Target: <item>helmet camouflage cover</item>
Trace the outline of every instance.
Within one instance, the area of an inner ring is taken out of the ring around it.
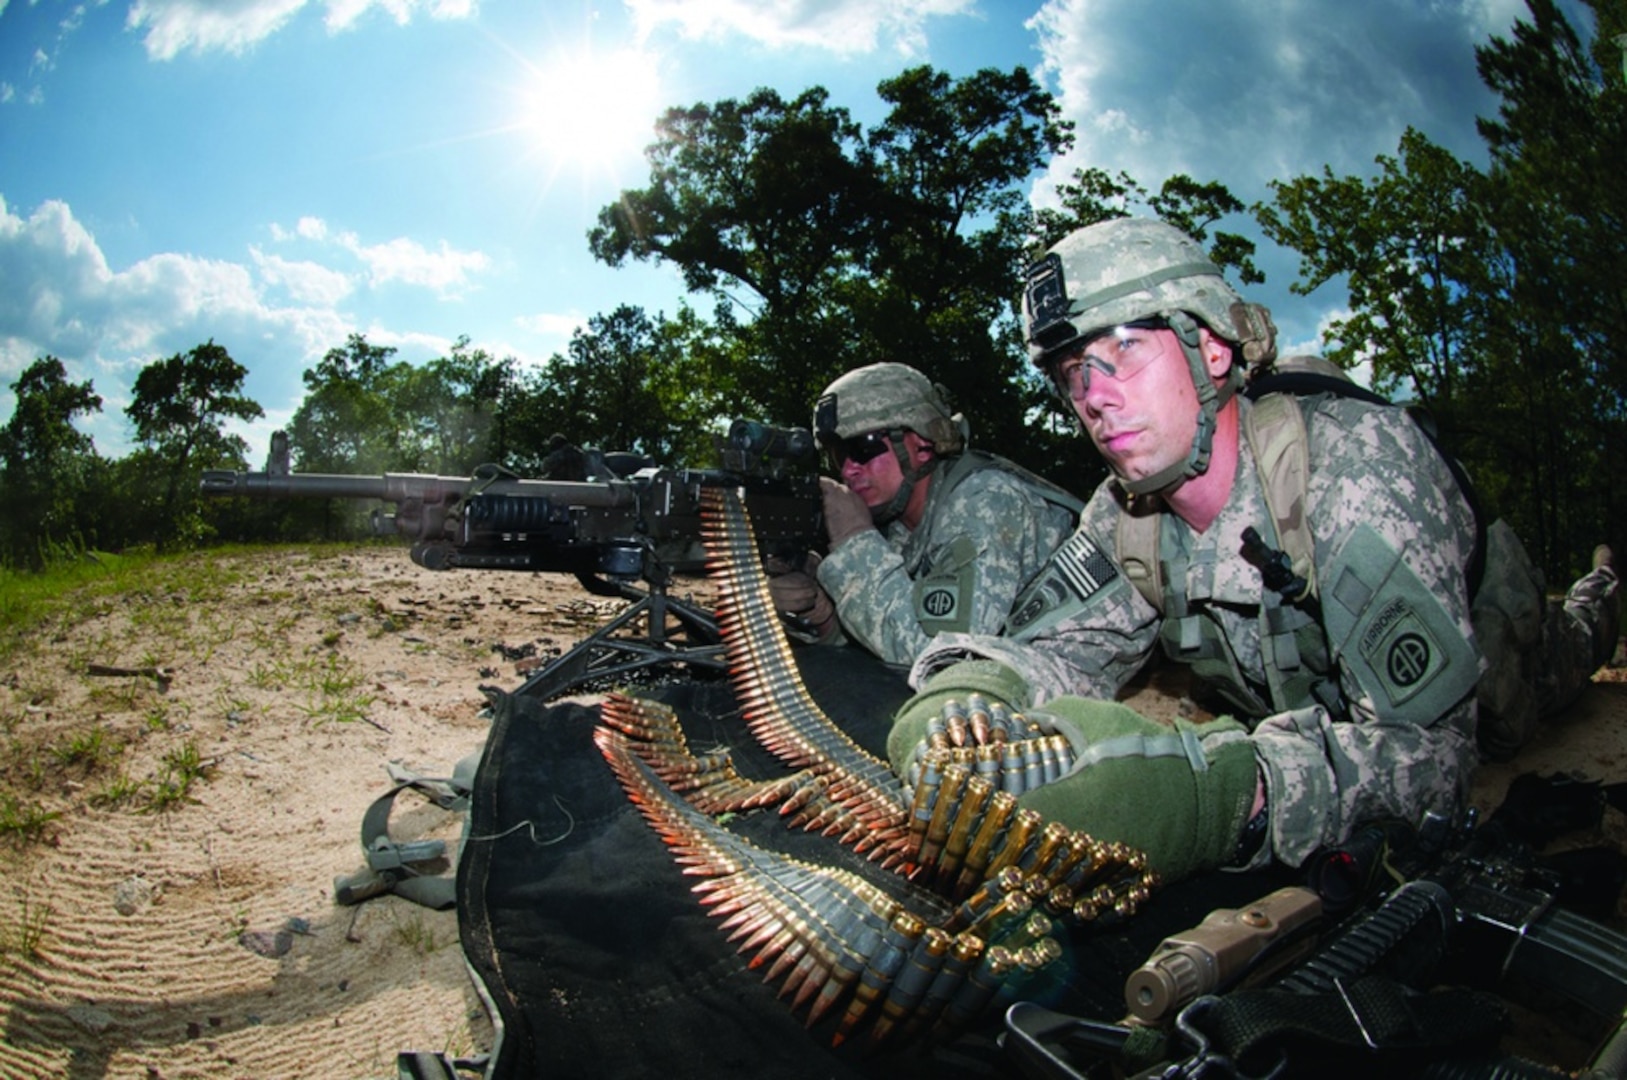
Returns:
[[[954,454],[964,447],[966,436],[965,418],[951,411],[945,390],[916,369],[900,363],[883,362],[852,370],[830,384],[815,404],[813,430],[821,440],[846,439],[876,431],[911,430],[934,444],[940,454]]]
[[[1154,219],[1122,217],[1077,230],[1050,248],[1045,257],[1030,268],[1021,304],[1031,360],[1041,367],[1061,348],[1125,323],[1186,312],[1199,320],[1213,333],[1241,347],[1244,362],[1251,367],[1269,364],[1274,354],[1274,328],[1264,307],[1243,302],[1197,242],[1175,227]]]

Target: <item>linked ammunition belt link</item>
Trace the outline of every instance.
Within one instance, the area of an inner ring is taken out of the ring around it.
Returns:
[[[728,669],[750,732],[797,773],[767,781],[739,776],[727,750],[694,754],[673,711],[658,703],[613,694],[602,704],[595,741],[623,787],[686,873],[704,879],[694,890],[754,969],[767,965],[765,982],[783,978],[780,993],[813,1024],[847,1001],[832,1037],[838,1045],[869,1021],[869,1042],[949,1034],[994,1008],[1003,1009],[1063,954],[1058,924],[1132,915],[1157,883],[1143,852],[1093,838],[1017,805],[1018,794],[1062,774],[1068,758],[1056,741],[1001,705],[973,698],[947,707],[906,787],[883,761],[856,745],[818,706],[803,684],[769,594],[752,527],[737,492],[710,488],[702,495],[708,568],[721,587],[718,617]],[[836,838],[906,880],[885,891],[853,872],[811,863],[758,847],[719,824],[714,816],[774,806],[791,825]]]

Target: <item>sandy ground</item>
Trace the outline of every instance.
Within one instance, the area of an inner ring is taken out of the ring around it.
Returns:
[[[569,576],[424,571],[393,547],[203,557],[179,565],[164,582],[93,603],[52,624],[0,680],[0,729],[8,741],[0,791],[22,794],[8,812],[56,812],[28,835],[0,838],[0,1075],[7,1078],[394,1077],[396,1053],[413,1048],[467,1056],[490,1048],[492,1033],[457,944],[456,917],[386,895],[351,907],[334,903],[334,881],[363,867],[358,828],[368,804],[390,786],[387,762],[439,777],[484,740],[482,684],[516,687],[527,666],[567,648],[621,606],[590,596]],[[1476,802],[1495,806],[1512,775],[1523,769],[1576,771],[1608,781],[1627,780],[1627,671],[1606,670],[1578,706],[1547,728],[1517,764],[1484,768]],[[391,834],[457,840],[458,819],[409,792],[399,798]],[[1135,703],[1154,714],[1175,705],[1161,686],[1143,687]],[[1621,816],[1610,813],[1605,831],[1621,843]]]

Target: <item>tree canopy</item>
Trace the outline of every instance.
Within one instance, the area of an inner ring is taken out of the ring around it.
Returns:
[[[735,417],[806,427],[818,392],[845,370],[884,359],[914,364],[944,385],[972,423],[974,445],[1003,453],[1086,495],[1104,470],[1027,362],[1016,303],[1025,266],[1048,245],[1078,226],[1129,214],[1160,217],[1192,234],[1244,291],[1263,280],[1244,216],[1299,258],[1295,292],[1344,291],[1347,311],[1327,326],[1326,355],[1346,367],[1365,367],[1379,391],[1424,405],[1475,478],[1489,514],[1509,516],[1552,580],[1567,580],[1599,539],[1622,540],[1624,520],[1613,477],[1627,474],[1626,296],[1616,264],[1627,240],[1623,66],[1617,36],[1627,31],[1627,0],[1587,0],[1597,28],[1587,43],[1552,0],[1529,0],[1529,16],[1474,50],[1480,74],[1499,104],[1478,122],[1487,164],[1475,167],[1410,127],[1370,171],[1279,177],[1265,202],[1246,208],[1219,179],[1174,175],[1154,184],[1089,163],[1057,188],[1055,204],[1035,211],[1030,185],[1073,138],[1051,97],[1024,68],[954,77],[926,66],[908,68],[876,87],[887,113],[867,129],[816,85],[789,99],[773,90],[667,110],[648,154],[649,178],[601,209],[586,244],[606,265],[659,261],[679,271],[690,295],[670,314],[617,303],[591,317],[547,363],[529,366],[458,339],[445,356],[413,365],[355,333],[303,373],[305,393],[288,427],[293,463],[300,471],[468,473],[484,461],[535,474],[555,433],[584,446],[638,451],[669,464],[711,465],[712,437]],[[213,535],[293,535],[356,528],[356,521],[330,512],[269,514],[189,499],[199,468],[241,460],[245,445],[222,425],[260,417],[260,406],[242,394],[243,369],[214,340],[143,369],[127,414],[140,448],[125,461],[105,461],[74,424],[102,407],[91,383],[71,383],[61,359],[43,356],[12,384],[18,408],[0,431],[0,478],[14,518],[0,528],[0,556],[30,562],[55,544],[202,541]]]

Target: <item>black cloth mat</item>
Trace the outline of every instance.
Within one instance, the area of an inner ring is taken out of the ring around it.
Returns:
[[[475,781],[466,841],[458,865],[458,912],[464,953],[491,996],[504,1031],[488,1075],[494,1080],[527,1077],[709,1077],[954,1078],[1018,1075],[997,1044],[999,1016],[945,1044],[921,1040],[903,1049],[867,1053],[864,1025],[838,1049],[831,1046],[834,1016],[809,1029],[772,984],[765,984],[689,890],[693,885],[621,789],[591,740],[597,709],[506,695],[493,701],[493,725]],[[1050,985],[1046,1007],[1106,1021],[1123,1017],[1122,980],[1164,936],[1197,923],[1210,908],[1245,903],[1277,885],[1252,875],[1214,875],[1206,888],[1164,890],[1143,914],[1117,930],[1092,929],[1070,935],[1063,978]],[[795,650],[805,682],[823,709],[861,745],[882,756],[890,717],[911,692],[900,674],[854,648],[806,647]],[[726,679],[694,677],[632,691],[675,708],[694,750],[729,746],[741,775],[767,778],[787,771],[751,738]],[[728,826],[755,843],[824,864],[841,864],[895,888],[897,879],[831,839],[787,828],[772,810],[736,816]]]

